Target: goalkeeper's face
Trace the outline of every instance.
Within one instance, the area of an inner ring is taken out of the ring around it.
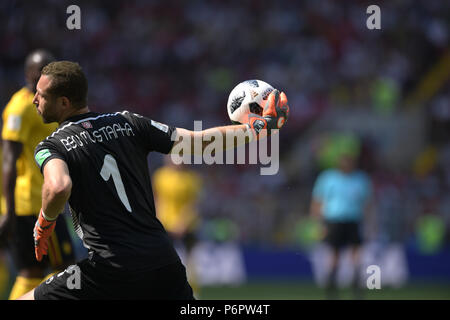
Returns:
[[[34,97],[33,102],[36,106],[38,114],[43,118],[44,123],[58,122],[63,108],[62,103],[61,97],[56,97],[50,93],[51,85],[51,77],[46,75],[42,75],[39,80],[36,86],[36,92]]]

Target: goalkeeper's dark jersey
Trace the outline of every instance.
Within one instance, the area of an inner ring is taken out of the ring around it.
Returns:
[[[136,114],[125,111],[112,114],[87,113],[69,118],[59,126],[57,130],[38,145],[35,152],[35,159],[41,170],[51,158],[60,158],[67,163],[72,181],[72,190],[69,203],[75,230],[89,251],[91,260],[130,270],[157,268],[174,262],[179,259],[166,232],[156,216],[147,160],[148,152],[155,151],[167,154],[173,146],[171,136],[175,129]]]

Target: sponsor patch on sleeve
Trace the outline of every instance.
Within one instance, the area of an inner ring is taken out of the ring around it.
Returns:
[[[21,126],[21,116],[17,115],[10,115],[8,116],[7,125],[8,129],[12,131],[19,131]]]
[[[43,149],[36,153],[35,158],[36,161],[39,166],[40,167],[41,167],[43,163],[51,154],[49,150],[50,149]]]

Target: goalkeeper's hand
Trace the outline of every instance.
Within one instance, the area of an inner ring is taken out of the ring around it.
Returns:
[[[41,262],[43,255],[47,255],[48,249],[48,239],[51,235],[54,229],[56,224],[56,220],[48,221],[44,216],[42,209],[41,210],[35,225],[33,235],[34,233],[35,253],[36,259]]]
[[[272,134],[272,129],[279,129],[285,124],[288,119],[290,111],[289,109],[288,100],[284,92],[274,89],[270,94],[265,105],[263,110],[262,115],[253,114],[249,114],[248,119],[248,126],[254,131],[256,138],[260,138],[263,134],[260,136],[261,132],[268,132],[263,135],[269,134],[268,135]]]

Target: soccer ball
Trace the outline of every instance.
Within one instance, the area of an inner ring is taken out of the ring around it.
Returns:
[[[269,95],[274,89],[270,84],[260,80],[248,80],[238,84],[230,93],[227,104],[227,109],[229,117],[232,123],[237,124],[243,124],[248,122],[248,115],[251,113],[261,115],[266,101]]]

